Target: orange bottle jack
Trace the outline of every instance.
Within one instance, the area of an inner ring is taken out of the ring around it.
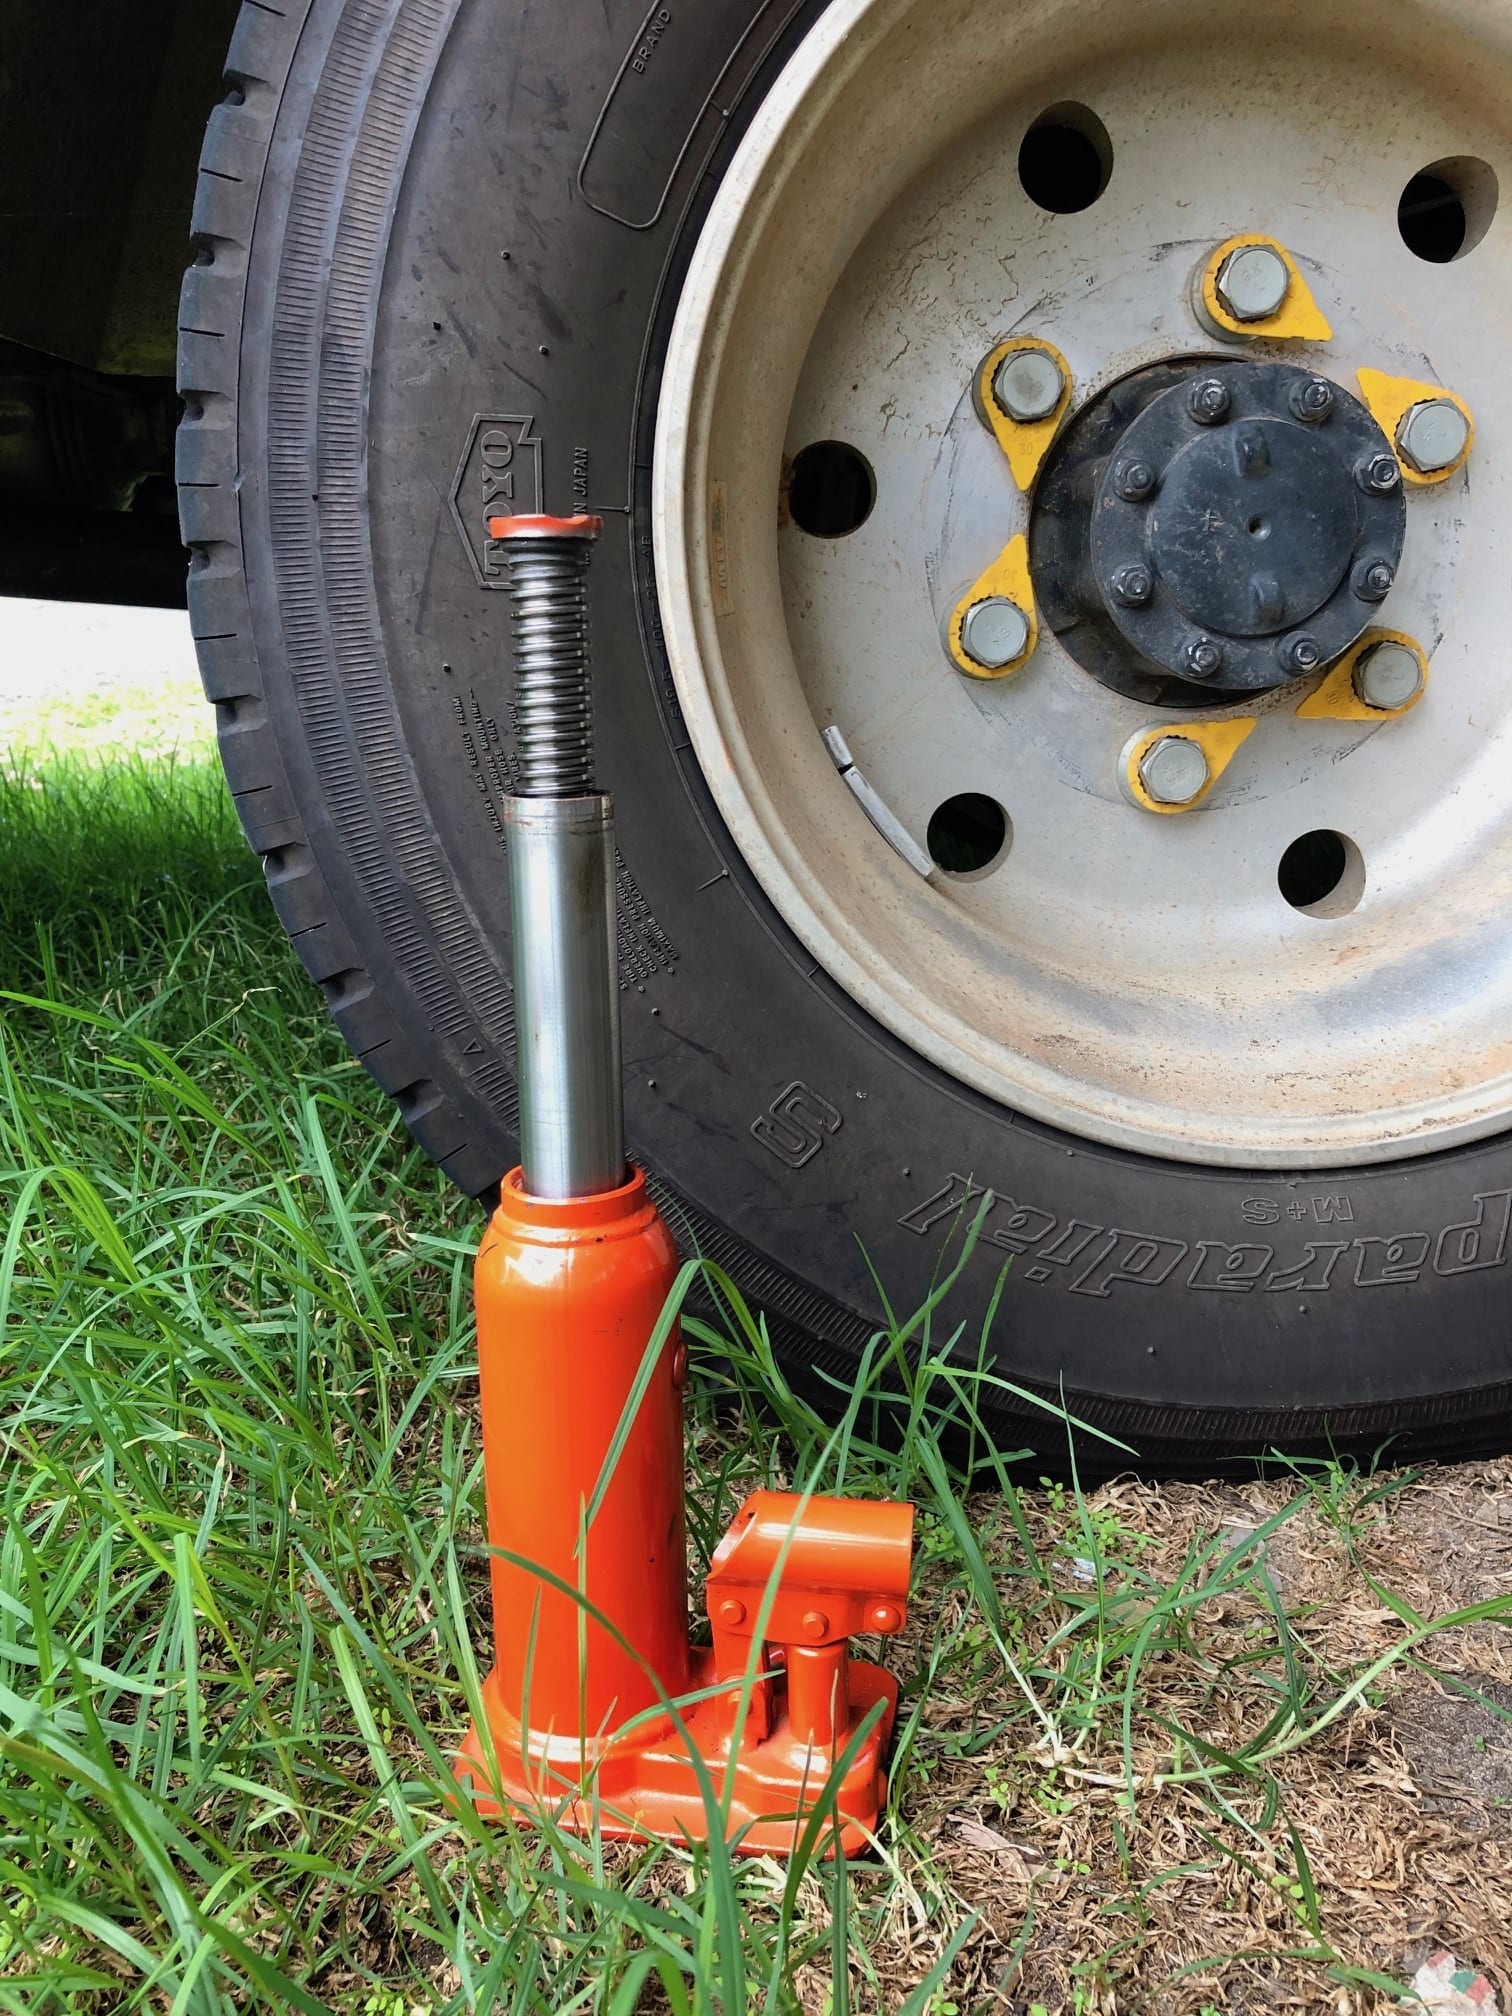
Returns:
[[[883,1757],[896,1710],[896,1682],[883,1669],[849,1657],[850,1636],[899,1632],[906,1619],[913,1509],[910,1505],[753,1492],[717,1548],[706,1584],[712,1646],[689,1645],[683,1497],[682,1392],[686,1352],[672,1324],[632,1413],[629,1406],[678,1268],[674,1243],[623,1143],[611,799],[593,784],[586,580],[598,518],[491,520],[509,566],[516,627],[519,793],[507,802],[522,1166],[507,1177],[476,1261],[475,1283],[496,1660],[457,1764],[460,1784],[485,1815],[554,1816],[556,1824],[621,1837],[705,1838],[718,1826],[745,1852],[789,1852],[823,1799],[823,1843],[852,1853],[868,1844],[886,1797]]]

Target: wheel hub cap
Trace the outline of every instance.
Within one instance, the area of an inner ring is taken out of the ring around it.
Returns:
[[[1370,570],[1384,566],[1394,577],[1405,543],[1406,509],[1400,482],[1368,489],[1363,474],[1392,462],[1391,445],[1363,403],[1343,388],[1289,363],[1195,361],[1154,365],[1119,382],[1075,417],[1057,445],[1040,486],[1031,533],[1034,581],[1041,608],[1072,654],[1114,690],[1181,706],[1201,705],[1203,694],[1262,692],[1311,673],[1349,648],[1372,621],[1379,601]]]

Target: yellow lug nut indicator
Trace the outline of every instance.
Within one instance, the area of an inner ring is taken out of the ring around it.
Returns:
[[[1038,625],[1030,576],[1027,540],[1022,534],[1015,536],[956,606],[947,623],[947,650],[958,670],[978,679],[1003,679],[1026,665],[1038,641]]]
[[[1066,358],[1052,344],[1030,335],[1007,339],[990,351],[978,370],[974,388],[975,406],[1001,447],[1019,490],[1029,491],[1073,399],[1073,380]]]
[[[1431,487],[1449,479],[1464,467],[1474,446],[1474,424],[1470,408],[1460,396],[1444,387],[1363,367],[1357,373],[1363,399],[1385,434],[1395,442],[1406,484],[1413,487]]]
[[[1124,749],[1122,784],[1128,796],[1142,809],[1165,816],[1193,811],[1208,796],[1256,724],[1255,716],[1199,722],[1182,721],[1146,729],[1131,739]]]
[[[1198,273],[1194,302],[1200,319],[1220,340],[1328,342],[1333,328],[1319,307],[1292,254],[1276,239],[1262,234],[1243,234],[1224,241],[1210,252]]]
[[[1401,631],[1372,628],[1332,667],[1296,711],[1301,718],[1343,721],[1379,721],[1404,715],[1421,700],[1428,681],[1426,653],[1418,642]]]

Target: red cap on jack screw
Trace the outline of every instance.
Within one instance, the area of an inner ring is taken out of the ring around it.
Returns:
[[[488,522],[489,537],[496,540],[532,536],[594,537],[603,530],[602,517],[590,514],[579,514],[566,518],[542,514],[522,514],[524,515],[492,517]]]

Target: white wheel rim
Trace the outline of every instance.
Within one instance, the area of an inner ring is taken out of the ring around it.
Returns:
[[[1456,264],[1425,266],[1400,241],[1395,201],[1426,163],[1474,154],[1512,191],[1512,15],[1463,0],[1377,10],[1354,4],[1099,4],[1099,0],[836,0],[767,97],[715,201],[685,285],[665,370],[653,481],[661,618],[687,728],[722,816],[775,907],[830,975],[881,1023],[963,1085],[1081,1136],[1165,1156],[1243,1166],[1319,1166],[1403,1157],[1498,1131],[1512,1112],[1512,683],[1502,674],[1508,555],[1504,362],[1512,320],[1504,219]],[[1274,233],[1296,256],[1335,327],[1333,343],[1281,351],[1351,388],[1360,365],[1450,385],[1476,412],[1476,451],[1464,475],[1411,497],[1404,566],[1381,618],[1432,646],[1431,688],[1411,716],[1381,725],[1298,720],[1299,687],[1268,697],[1250,741],[1200,810],[1167,820],[1134,809],[1117,788],[1117,755],[1132,734],[1182,718],[1108,693],[1044,634],[1026,671],[998,684],[963,680],[940,649],[941,618],[1025,520],[1026,508],[968,398],[976,364],[1008,335],[1043,335],[1068,357],[1079,399],[1144,362],[1214,349],[1192,321],[1185,278],[1206,246],[1250,230]],[[985,873],[925,880],[890,848],[840,778],[820,735],[838,724],[861,771],[917,841],[943,798],[977,790],[1004,805],[1013,843]],[[1115,162],[1106,194],[1080,215],[1052,216],[1029,204],[1015,173],[1021,133],[1047,105],[1087,104],[1111,134]],[[820,541],[780,522],[778,454],[827,437],[853,443],[877,470],[877,507],[850,538]],[[1345,915],[1302,915],[1281,898],[1275,867],[1288,842],[1317,828],[1347,835],[1364,889]]]

